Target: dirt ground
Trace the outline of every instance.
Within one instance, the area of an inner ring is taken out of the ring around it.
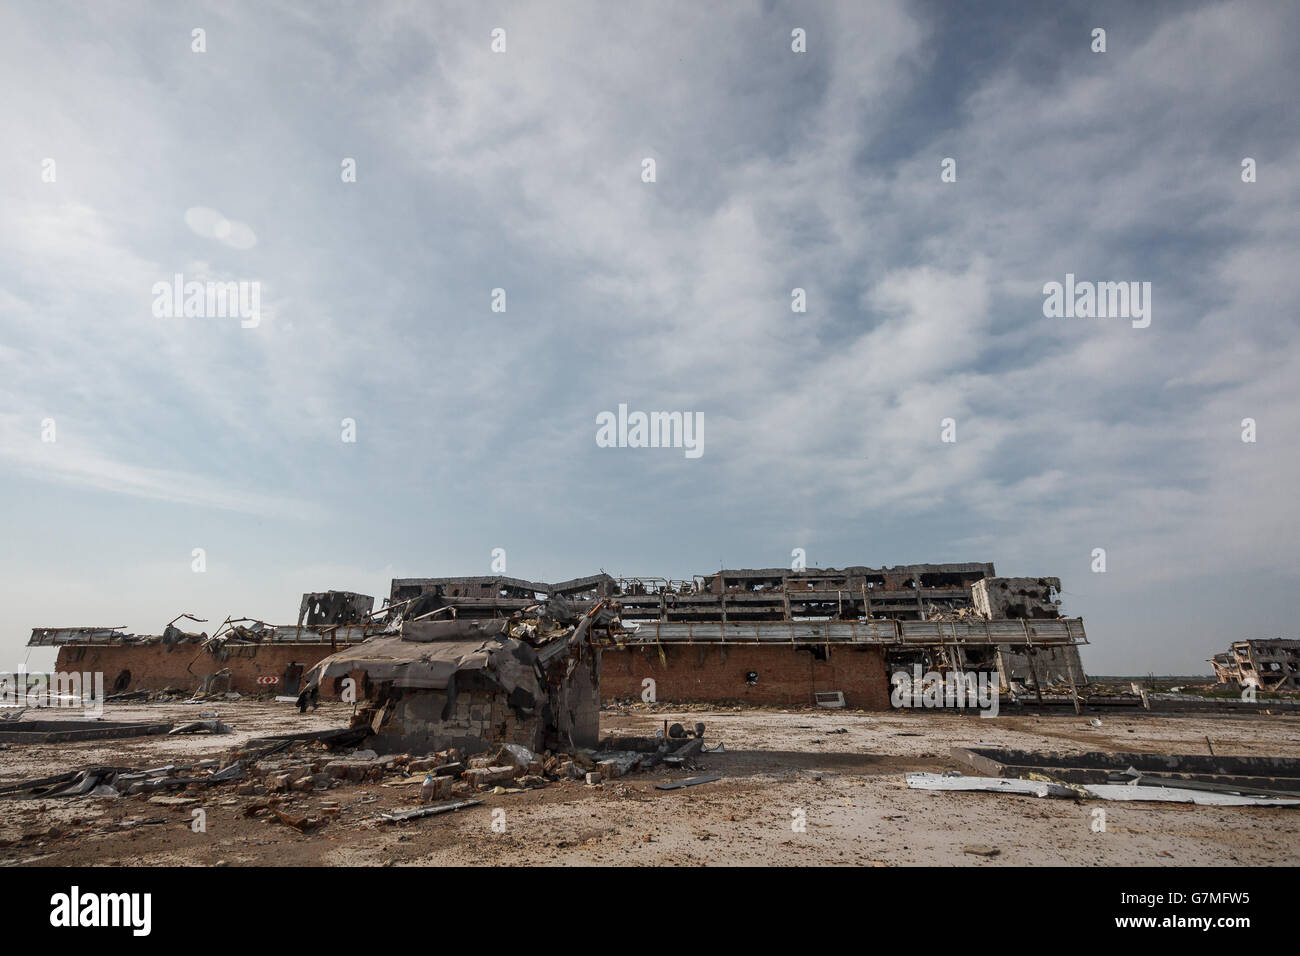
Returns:
[[[950,746],[980,744],[1031,749],[1206,753],[1207,735],[1218,754],[1300,757],[1300,718],[1288,717],[1101,715],[1102,727],[1091,727],[1086,716],[1003,716],[992,720],[954,714],[659,708],[613,708],[602,713],[602,733],[651,734],[666,719],[706,723],[705,745],[725,744],[726,753],[702,755],[694,769],[640,771],[596,787],[565,781],[523,793],[481,794],[482,805],[401,824],[375,822],[379,811],[415,808],[418,786],[347,785],[321,792],[286,795],[281,808],[294,815],[313,815],[323,803],[338,803],[340,813],[308,836],[276,820],[244,817],[241,810],[258,797],[237,795],[230,783],[190,795],[192,804],[154,803],[147,796],[25,799],[0,798],[0,844],[0,865],[331,865],[1069,865],[1295,865],[1300,863],[1300,810],[1058,800],[1001,794],[911,791],[904,782],[905,771],[972,770],[949,757]],[[214,709],[237,733],[32,746],[12,744],[0,752],[0,783],[99,765],[145,768],[217,757],[253,736],[346,726],[348,708],[327,703],[315,714],[299,715],[291,704],[243,700],[218,703],[109,705],[105,720],[195,719]],[[720,781],[669,791],[655,790],[654,784],[702,773],[720,773]],[[206,813],[206,832],[192,832],[192,809]],[[997,849],[992,858],[964,851],[974,844]],[[1095,808],[1105,809],[1105,832],[1095,831]]]

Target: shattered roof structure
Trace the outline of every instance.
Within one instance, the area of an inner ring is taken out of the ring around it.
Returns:
[[[356,724],[369,724],[379,750],[473,747],[510,742],[538,750],[547,745],[594,745],[598,734],[599,655],[592,645],[593,630],[607,630],[616,617],[603,601],[580,615],[561,597],[506,618],[433,620],[429,617],[450,609],[442,607],[394,623],[388,632],[324,658],[305,675],[304,696],[319,695],[321,683],[359,674],[366,683],[368,703],[355,718]],[[406,611],[420,610],[420,602],[413,602]]]
[[[534,668],[538,656],[529,644],[509,635],[505,619],[438,622],[409,622],[402,625],[398,634],[381,636],[343,650],[321,661],[307,675],[307,686],[317,685],[326,680],[362,670],[372,681],[390,683],[396,688],[445,689],[455,674],[488,670],[509,692],[521,687],[531,691],[533,697],[540,696]]]
[[[188,614],[181,614],[165,625],[160,634],[128,634],[123,627],[33,627],[27,646],[94,645],[164,645],[168,648],[181,644],[199,644],[214,652],[228,645],[285,644],[319,644],[344,645],[362,641],[381,628],[371,620],[374,597],[353,592],[328,591],[303,594],[297,625],[273,625],[259,619],[227,617],[210,637],[206,632],[187,632],[176,626],[177,621],[187,619],[200,623],[207,622]]]
[[[465,618],[491,619],[519,612],[542,595],[569,602],[579,611],[605,600],[618,610],[619,624],[596,637],[606,645],[839,643],[905,646],[957,644],[1074,645],[1088,643],[1082,620],[1061,617],[1055,595],[1061,585],[1058,578],[995,578],[991,561],[886,567],[726,569],[688,581],[649,577],[616,578],[600,574],[555,585],[503,577],[400,578],[392,580],[391,606],[412,617],[443,609]],[[1016,601],[1033,606],[1020,612]]]

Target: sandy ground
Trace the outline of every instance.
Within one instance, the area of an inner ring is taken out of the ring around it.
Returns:
[[[602,732],[651,734],[665,719],[707,723],[706,744],[725,743],[726,754],[705,754],[693,770],[657,768],[594,787],[567,781],[529,792],[482,795],[483,805],[403,824],[376,823],[378,811],[413,808],[416,788],[361,784],[287,797],[282,808],[295,815],[313,814],[323,802],[340,804],[340,815],[309,836],[280,823],[242,816],[242,807],[260,798],[236,795],[231,784],[189,795],[195,803],[174,806],[152,803],[145,797],[0,800],[0,841],[24,839],[0,850],[0,865],[682,865],[1295,865],[1300,862],[1300,810],[1054,800],[999,794],[910,791],[903,780],[905,771],[971,770],[950,758],[949,747],[979,743],[1028,749],[1143,751],[1206,753],[1207,734],[1217,754],[1300,756],[1300,720],[1294,717],[1106,716],[1098,729],[1079,716],[1008,716],[992,719],[928,712],[889,714],[815,711],[672,709],[617,708],[602,714]],[[197,719],[199,711],[218,710],[235,735],[148,738],[68,745],[11,745],[0,753],[0,782],[29,778],[95,765],[151,767],[218,756],[252,736],[346,725],[347,707],[333,703],[303,717],[289,704],[245,700],[219,703],[110,705],[105,720]],[[722,774],[723,780],[671,791],[655,790],[653,784],[708,772]],[[206,812],[206,833],[191,830],[195,806]],[[992,858],[963,851],[974,844],[999,850]],[[1105,832],[1095,831],[1095,808],[1105,810]]]

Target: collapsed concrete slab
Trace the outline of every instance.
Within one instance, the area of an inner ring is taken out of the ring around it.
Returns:
[[[1216,789],[1249,794],[1281,794],[1290,798],[1300,794],[1300,759],[1279,756],[1102,752],[1029,751],[994,747],[952,747],[952,757],[990,776],[1048,778],[1066,784],[1100,784],[1141,782],[1147,785],[1175,786]]]
[[[140,722],[64,719],[50,720],[22,720],[6,721],[0,729],[0,742],[39,744],[114,739],[167,734],[172,730],[172,722]]]
[[[1060,617],[1060,601],[1057,597],[1061,587],[1060,579],[1056,577],[988,577],[974,583],[970,589],[974,609],[986,620],[1015,619],[1051,619]]]
[[[367,699],[352,724],[371,728],[369,746],[381,753],[423,753],[454,748],[473,753],[501,744],[519,744],[534,751],[591,747],[598,741],[600,656],[591,643],[593,628],[605,629],[613,618],[602,602],[580,617],[561,600],[516,613],[507,619],[447,620],[401,620],[395,631],[326,657],[306,675],[303,695],[319,695],[322,684],[331,689],[350,678]]]

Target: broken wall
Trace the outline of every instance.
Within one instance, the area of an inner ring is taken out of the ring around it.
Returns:
[[[231,673],[231,690],[245,695],[279,693],[285,669],[292,663],[302,664],[305,671],[334,651],[328,644],[299,645],[283,643],[226,647],[226,659],[221,660],[191,645],[178,646],[169,651],[165,645],[155,643],[146,645],[59,646],[55,667],[56,671],[86,671],[103,673],[106,688],[114,692],[143,690],[158,691],[173,688],[192,693],[197,690],[203,677],[226,667]],[[122,671],[130,671],[130,678],[124,687],[117,688],[115,682]],[[259,683],[259,679],[280,678],[275,683]]]
[[[599,739],[602,669],[601,654],[597,649],[587,647],[581,660],[575,661],[572,672],[558,687],[553,688],[548,705],[554,710],[552,722],[557,729],[560,745],[570,748],[595,747]]]
[[[542,750],[542,725],[540,714],[524,715],[511,708],[505,694],[492,684],[477,685],[470,679],[452,695],[442,691],[406,691],[393,705],[393,712],[384,722],[379,733],[367,739],[367,745],[379,753],[424,753],[456,747],[470,753],[480,752],[500,743],[517,743],[535,750]]]
[[[1018,681],[1026,686],[1032,686],[1036,679],[1043,686],[1054,683],[1068,686],[1072,667],[1075,685],[1083,688],[1088,682],[1082,667],[1078,646],[1072,645],[1050,646],[1039,646],[1031,656],[1023,647],[1005,644],[999,645],[1002,677],[1002,690],[1007,690],[1007,680]]]
[[[1023,577],[1001,578],[989,577],[976,582],[971,589],[974,606],[979,614],[987,620],[1060,618],[1060,605],[1056,597],[1060,590],[1060,579],[1055,577]]]
[[[304,593],[300,606],[298,625],[319,626],[326,625],[362,623],[374,608],[374,597],[356,592],[339,591]]]

